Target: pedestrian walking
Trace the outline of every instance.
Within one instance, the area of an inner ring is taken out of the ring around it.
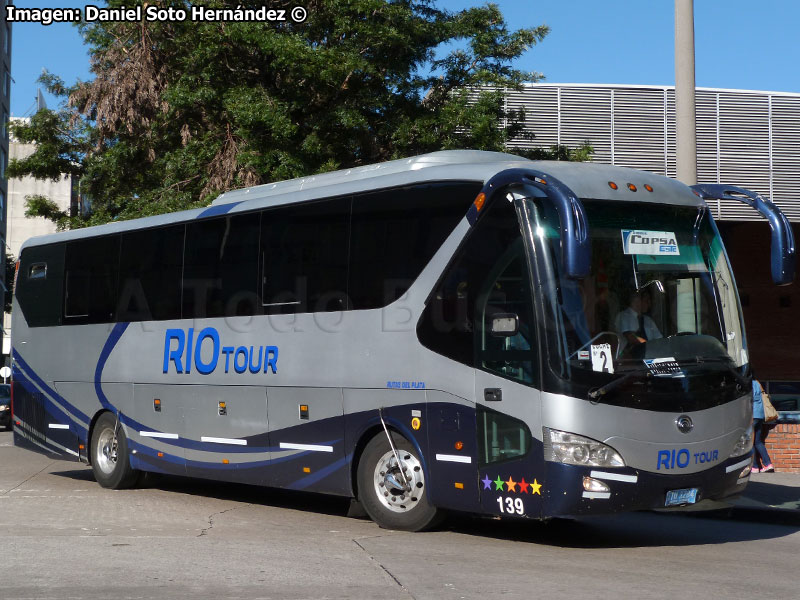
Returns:
[[[753,424],[754,446],[755,451],[751,471],[753,473],[762,472],[774,472],[774,468],[770,457],[764,443],[764,430],[765,416],[763,400],[763,389],[759,381],[753,376],[752,382],[753,394]]]

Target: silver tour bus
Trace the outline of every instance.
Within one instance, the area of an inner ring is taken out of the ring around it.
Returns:
[[[716,185],[690,188],[670,179],[639,171],[602,165],[528,161],[512,155],[471,151],[448,151],[225,193],[206,208],[49,235],[26,241],[18,262],[13,310],[13,423],[15,444],[55,457],[89,463],[101,486],[125,489],[147,471],[355,497],[382,527],[411,530],[433,527],[445,511],[536,518],[674,507],[712,507],[745,489],[751,465],[752,443],[749,357],[738,294],[723,244],[705,199],[739,198],[768,218],[773,231],[772,274],[777,285],[793,281],[795,254],[790,225],[774,204],[742,189]]]

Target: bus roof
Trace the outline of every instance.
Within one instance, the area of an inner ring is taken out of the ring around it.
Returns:
[[[495,175],[509,169],[532,169],[558,179],[575,192],[578,197],[603,200],[636,201],[701,206],[705,203],[686,186],[666,177],[632,169],[592,163],[545,161],[532,161],[511,154],[469,150],[448,150],[380,163],[225,192],[208,207],[112,223],[32,238],[24,242],[20,251],[26,247],[177,223],[216,215],[246,211],[417,183],[444,181],[472,181],[485,183]],[[618,185],[616,191],[609,186],[611,180]],[[637,191],[630,190],[627,184],[633,184]],[[647,184],[655,191],[644,191]]]

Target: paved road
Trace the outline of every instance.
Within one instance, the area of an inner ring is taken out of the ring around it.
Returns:
[[[0,431],[0,598],[106,599],[111,598],[347,598],[459,600],[469,598],[630,598],[796,598],[800,589],[800,530],[794,527],[644,513],[589,520],[534,523],[456,517],[441,531],[414,534],[382,530],[369,521],[345,517],[348,503],[342,499],[177,478],[162,479],[147,489],[112,491],[98,487],[86,466],[55,461],[11,446],[11,434]]]

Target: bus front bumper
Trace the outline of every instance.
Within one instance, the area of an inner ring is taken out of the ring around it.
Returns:
[[[726,506],[725,502],[741,494],[749,480],[752,454],[727,460],[713,467],[696,473],[663,475],[631,468],[610,468],[582,467],[550,462],[546,463],[548,490],[544,505],[544,517],[595,515],[640,510],[665,509],[676,510],[714,510]]]

